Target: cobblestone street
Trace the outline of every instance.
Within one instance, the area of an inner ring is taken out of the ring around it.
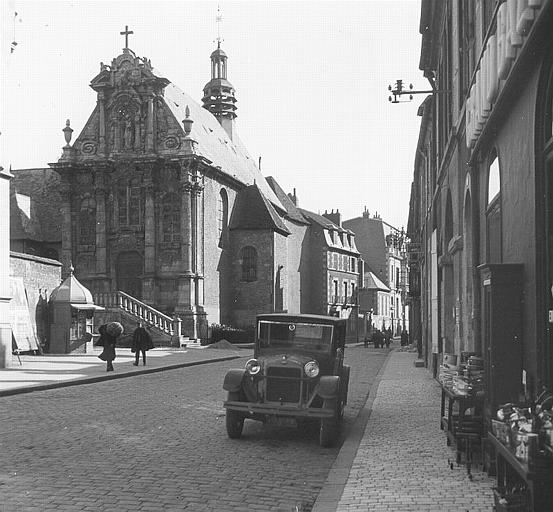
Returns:
[[[229,440],[225,432],[222,381],[227,368],[243,366],[245,358],[114,380],[0,398],[1,417],[0,421],[2,464],[0,471],[1,512],[47,511],[248,510],[275,511],[310,510],[325,481],[339,449],[321,449],[313,432],[270,428],[247,419],[242,440]],[[387,351],[348,346],[345,359],[353,367],[343,437],[347,434],[365,401],[371,385],[386,357]]]

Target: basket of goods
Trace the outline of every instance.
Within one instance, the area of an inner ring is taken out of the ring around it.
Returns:
[[[119,336],[123,333],[124,329],[121,323],[117,322],[109,322],[106,327],[106,331],[109,335],[113,337],[117,337]]]
[[[509,424],[503,421],[495,420],[491,420],[492,433],[500,442],[506,446],[510,446],[510,428]]]

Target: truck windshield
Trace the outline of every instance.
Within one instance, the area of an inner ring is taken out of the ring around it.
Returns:
[[[316,324],[297,322],[280,322],[260,321],[258,331],[259,346],[266,348],[292,348],[300,350],[330,352],[333,329],[333,326],[329,325]]]

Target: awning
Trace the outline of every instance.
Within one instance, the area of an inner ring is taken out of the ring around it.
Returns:
[[[92,304],[86,303],[88,304],[81,304],[71,303],[71,307],[72,307],[78,310],[96,310],[100,311],[101,310],[106,310],[103,307]]]

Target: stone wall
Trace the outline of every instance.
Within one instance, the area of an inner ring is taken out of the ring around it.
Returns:
[[[61,263],[55,260],[14,252],[10,252],[10,277],[21,277],[24,283],[29,306],[29,310],[32,326],[37,336],[37,340],[41,343],[45,343],[48,336],[48,301],[53,290],[59,286],[61,282]]]
[[[275,268],[274,250],[275,244],[274,236],[279,236],[271,231],[249,230],[234,230],[232,234],[233,258],[232,262],[233,302],[232,326],[244,328],[254,324],[256,315],[262,313],[273,313],[274,289],[273,283]],[[257,253],[257,279],[253,281],[242,281],[242,262],[240,256],[241,249],[247,246],[253,246]]]

